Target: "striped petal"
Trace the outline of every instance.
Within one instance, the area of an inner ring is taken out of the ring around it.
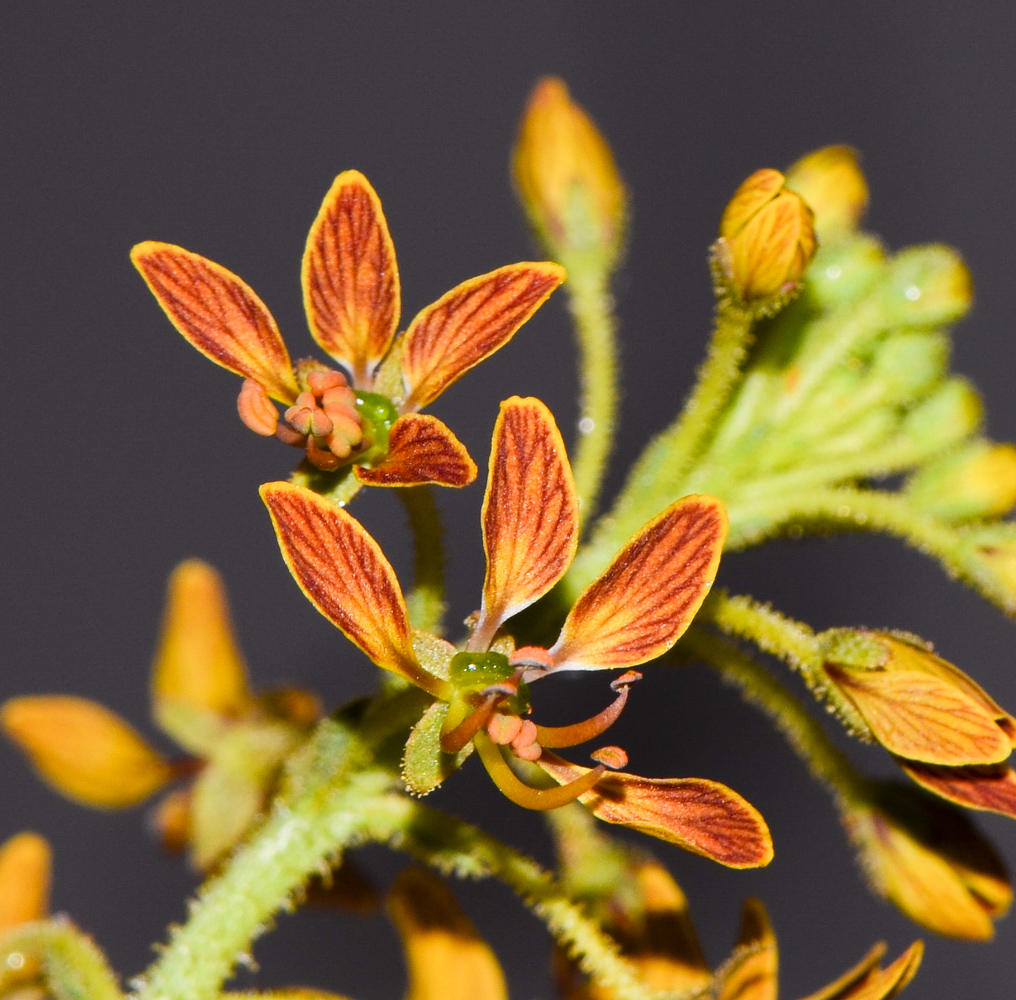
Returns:
[[[593,582],[579,597],[566,620],[558,641],[550,651],[557,669],[603,669],[628,668],[649,661],[671,647],[690,624],[714,580],[727,530],[727,517],[721,501],[707,495],[692,495],[677,501],[630,540],[599,579]]]
[[[476,479],[477,468],[464,446],[444,423],[433,416],[410,413],[399,417],[391,427],[389,452],[383,461],[375,467],[354,466],[354,473],[360,482],[375,486],[411,486],[430,483],[455,487],[465,487]]]
[[[565,270],[557,264],[546,262],[525,262],[506,266],[466,281],[420,312],[411,323],[403,339],[402,367],[408,393],[403,410],[417,410],[427,405],[468,370],[506,344],[565,278]]]
[[[351,515],[313,492],[281,481],[261,486],[261,496],[269,510],[287,566],[309,600],[378,666],[393,672],[435,694],[442,683],[422,669],[416,660],[406,606],[395,573],[371,535]]]
[[[236,275],[214,262],[174,245],[150,241],[134,246],[131,258],[172,323],[191,344],[216,363],[239,375],[256,380],[279,402],[292,404],[299,392],[287,349],[272,315],[254,291]]]
[[[741,928],[735,951],[731,957],[717,973],[716,1000],[777,1000],[778,974],[778,954],[777,943],[766,910],[758,899],[748,898],[744,904]]]
[[[923,943],[917,940],[891,964],[884,969],[880,967],[880,960],[885,951],[885,945],[881,943],[875,946],[861,962],[834,982],[803,1000],[890,1000],[898,995],[915,976],[923,956]]]
[[[340,173],[326,196],[309,233],[302,266],[304,302],[312,334],[324,351],[349,368],[356,386],[369,389],[374,369],[392,344],[400,316],[400,281],[394,248],[378,196],[366,178],[356,170]]]
[[[487,567],[480,618],[474,636],[476,647],[486,645],[502,621],[528,606],[552,588],[568,568],[576,551],[578,532],[578,500],[563,441],[550,410],[538,399],[513,397],[503,403],[494,430],[482,521]]]
[[[919,785],[938,796],[966,808],[989,811],[1016,818],[1016,772],[1006,764],[977,766],[951,767],[919,763],[897,757],[896,762]]]
[[[733,868],[748,868],[766,866],[773,858],[772,839],[765,821],[756,809],[734,791],[718,782],[694,778],[651,779],[623,772],[607,772],[592,789],[578,798],[598,819],[632,828]],[[583,777],[590,769],[568,762],[545,750],[536,763],[562,785]]]

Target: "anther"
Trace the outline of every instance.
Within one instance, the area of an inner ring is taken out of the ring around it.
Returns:
[[[271,436],[276,433],[278,422],[278,411],[262,385],[253,379],[245,379],[242,386],[237,402],[238,413],[244,424],[256,433],[263,436]]]
[[[598,749],[591,754],[591,759],[611,769],[616,770],[625,767],[628,762],[628,755],[621,747],[615,746],[607,746]]]

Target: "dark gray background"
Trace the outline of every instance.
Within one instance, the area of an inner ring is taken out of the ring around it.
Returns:
[[[963,251],[977,279],[977,307],[956,335],[956,364],[985,390],[993,436],[1016,437],[1012,400],[1016,146],[1013,5],[1002,3],[408,3],[7,0],[0,7],[2,357],[2,693],[69,691],[104,700],[158,739],[147,722],[146,682],[166,574],[180,557],[200,554],[224,570],[255,679],[310,683],[335,703],[370,688],[366,661],[306,604],[281,564],[256,485],[288,474],[293,453],[255,438],[234,417],[238,381],[204,361],[172,331],[126,258],[131,244],[147,238],[178,242],[235,269],[268,301],[296,353],[309,352],[297,281],[304,235],[334,174],[351,166],[365,171],[382,195],[399,255],[407,316],[462,279],[533,253],[507,183],[507,156],[520,108],[537,75],[560,73],[608,134],[631,188],[634,210],[630,254],[617,291],[625,332],[625,399],[619,456],[630,459],[677,408],[702,352],[712,302],[703,257],[726,199],[743,176],[833,141],[860,147],[874,193],[869,222],[892,245],[942,239]],[[700,668],[650,675],[616,732],[641,773],[703,775],[726,781],[763,809],[776,837],[777,859],[766,872],[732,873],[663,845],[659,851],[688,890],[710,958],[720,961],[735,933],[741,897],[764,896],[783,944],[784,997],[800,996],[836,975],[881,936],[897,951],[920,932],[862,887],[827,800],[768,726]],[[772,546],[725,560],[721,578],[821,627],[861,623],[902,627],[924,634],[1011,706],[1016,704],[1016,628],[925,560],[888,539],[846,538]],[[126,975],[140,970],[195,881],[180,863],[162,858],[149,841],[141,812],[109,816],[78,809],[38,785],[14,750],[0,746],[4,834],[33,826],[57,845],[55,903],[95,935]],[[265,984],[308,983],[369,1000],[400,995],[401,972],[394,936],[383,919],[312,913],[286,918],[256,949]],[[483,465],[498,401],[510,393],[541,395],[569,434],[575,418],[571,338],[559,294],[508,348],[456,387],[436,406]],[[465,886],[460,897],[501,954],[516,998],[548,997],[547,942],[539,925],[498,886]],[[1006,921],[992,947],[933,940],[913,998],[1011,997],[1016,923]],[[507,804],[474,765],[431,800],[487,824],[546,859],[541,821]],[[441,500],[453,532],[453,615],[460,618],[476,606],[482,574],[478,485]],[[404,571],[406,539],[398,503],[380,490],[357,509]],[[601,687],[583,679],[555,696],[592,707],[602,701]],[[403,860],[375,848],[365,863],[385,883]],[[1013,856],[1013,827],[991,819],[983,824]],[[856,759],[879,769],[883,755],[857,748]]]

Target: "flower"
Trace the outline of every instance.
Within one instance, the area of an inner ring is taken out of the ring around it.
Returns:
[[[868,786],[864,801],[851,804],[845,813],[845,825],[860,854],[860,861],[874,889],[915,921],[942,935],[969,940],[989,940],[994,934],[992,921],[1006,914],[1013,898],[1007,872],[997,853],[961,812],[913,788],[890,783],[873,783]]]
[[[310,601],[377,664],[429,692],[435,699],[410,735],[402,767],[407,784],[418,795],[431,791],[475,749],[496,784],[510,799],[528,808],[551,809],[593,792],[608,805],[593,807],[606,821],[624,823],[739,868],[767,863],[772,854],[771,839],[760,814],[724,785],[698,779],[646,779],[622,773],[609,775],[609,787],[600,794],[606,764],[601,763],[558,788],[532,788],[514,774],[505,756],[540,762],[557,781],[566,763],[546,751],[582,743],[603,733],[618,717],[639,674],[630,669],[667,651],[686,629],[713,582],[727,528],[723,505],[713,497],[691,495],[673,504],[628,541],[605,572],[580,595],[553,646],[519,648],[501,631],[502,623],[546,594],[566,572],[577,546],[578,504],[564,446],[553,418],[541,401],[514,397],[503,403],[494,431],[482,520],[487,566],[482,603],[464,650],[410,627],[406,605],[394,571],[371,536],[350,514],[306,489],[279,481],[261,487],[287,565]],[[614,682],[615,701],[591,720],[564,727],[541,727],[530,720],[530,684],[563,670],[625,670]],[[628,759],[620,748],[602,748],[597,758],[617,767]]]
[[[336,177],[310,230],[302,266],[304,304],[314,340],[345,372],[306,358],[293,366],[274,318],[252,289],[226,268],[178,246],[148,241],[133,247],[132,259],[174,326],[199,352],[245,379],[237,404],[241,418],[253,431],[305,449],[309,465],[328,472],[352,464],[357,481],[371,485],[404,486],[424,483],[463,486],[473,481],[477,469],[462,444],[439,419],[417,413],[468,370],[508,342],[566,276],[555,263],[526,262],[509,265],[464,282],[418,313],[401,336],[396,336],[401,307],[399,274],[394,248],[377,194],[363,175],[351,169]],[[281,422],[272,399],[287,406]]]
[[[784,175],[775,170],[763,169],[754,173],[742,183],[725,209],[720,224],[719,240],[715,247],[716,268],[723,291],[731,295],[738,304],[762,315],[775,311],[796,291],[817,248],[812,211],[800,196],[786,187]]]
[[[171,576],[161,642],[153,665],[152,694],[154,720],[191,755],[172,762],[152,748],[127,722],[103,706],[83,698],[59,695],[25,696],[8,700],[0,709],[0,727],[25,752],[45,780],[64,795],[97,809],[133,808],[176,779],[194,778],[187,786],[170,791],[155,811],[155,824],[168,848],[189,847],[195,867],[208,869],[241,838],[263,808],[284,758],[305,736],[321,712],[315,695],[295,689],[282,689],[255,696],[249,690],[244,662],[234,637],[222,582],[213,568],[195,559],[180,564]]]
[[[532,92],[521,123],[512,159],[512,170],[517,193],[537,234],[548,247],[564,258],[571,252],[601,251],[613,262],[621,250],[627,214],[627,193],[609,146],[600,131],[584,110],[572,100],[564,81],[548,76],[539,81]]]
[[[951,767],[1000,763],[1009,756],[1016,741],[1016,721],[962,671],[939,657],[915,637],[897,633],[841,629],[823,633],[824,654],[823,681],[830,685],[832,697],[841,699],[858,716],[872,738],[904,760]]]

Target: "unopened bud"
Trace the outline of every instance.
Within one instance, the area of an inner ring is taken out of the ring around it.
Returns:
[[[934,393],[908,413],[903,424],[903,431],[917,449],[929,453],[951,447],[960,442],[976,430],[982,419],[983,406],[976,389],[966,378],[954,377],[945,381]]]
[[[868,200],[868,187],[855,150],[845,145],[833,145],[816,150],[801,158],[786,171],[786,186],[799,194],[814,212],[816,231],[823,242],[835,240],[855,230],[867,206]]]
[[[537,234],[556,258],[567,257],[570,251],[606,253],[608,266],[616,261],[623,243],[627,208],[627,194],[609,146],[594,122],[571,98],[563,80],[546,77],[535,86],[524,114],[512,158],[513,172],[517,193]]]
[[[894,325],[925,326],[936,326],[954,323],[968,312],[973,300],[973,285],[970,273],[962,259],[954,250],[944,245],[932,244],[912,247],[901,252],[892,259],[882,297],[885,306]]]
[[[48,912],[52,856],[48,842],[38,834],[31,832],[22,832],[11,837],[0,846],[0,934],[24,923],[42,919]]]
[[[753,174],[738,188],[725,210],[720,223],[720,241],[715,251],[723,292],[730,292],[738,302],[764,314],[776,311],[796,292],[817,248],[811,210],[800,197],[785,186],[783,175],[776,170],[764,169]]]
[[[1016,503],[1016,446],[1009,444],[993,444],[985,440],[978,440],[927,465],[910,480],[907,490],[908,499],[924,512],[948,521],[959,522],[1005,515]]]

